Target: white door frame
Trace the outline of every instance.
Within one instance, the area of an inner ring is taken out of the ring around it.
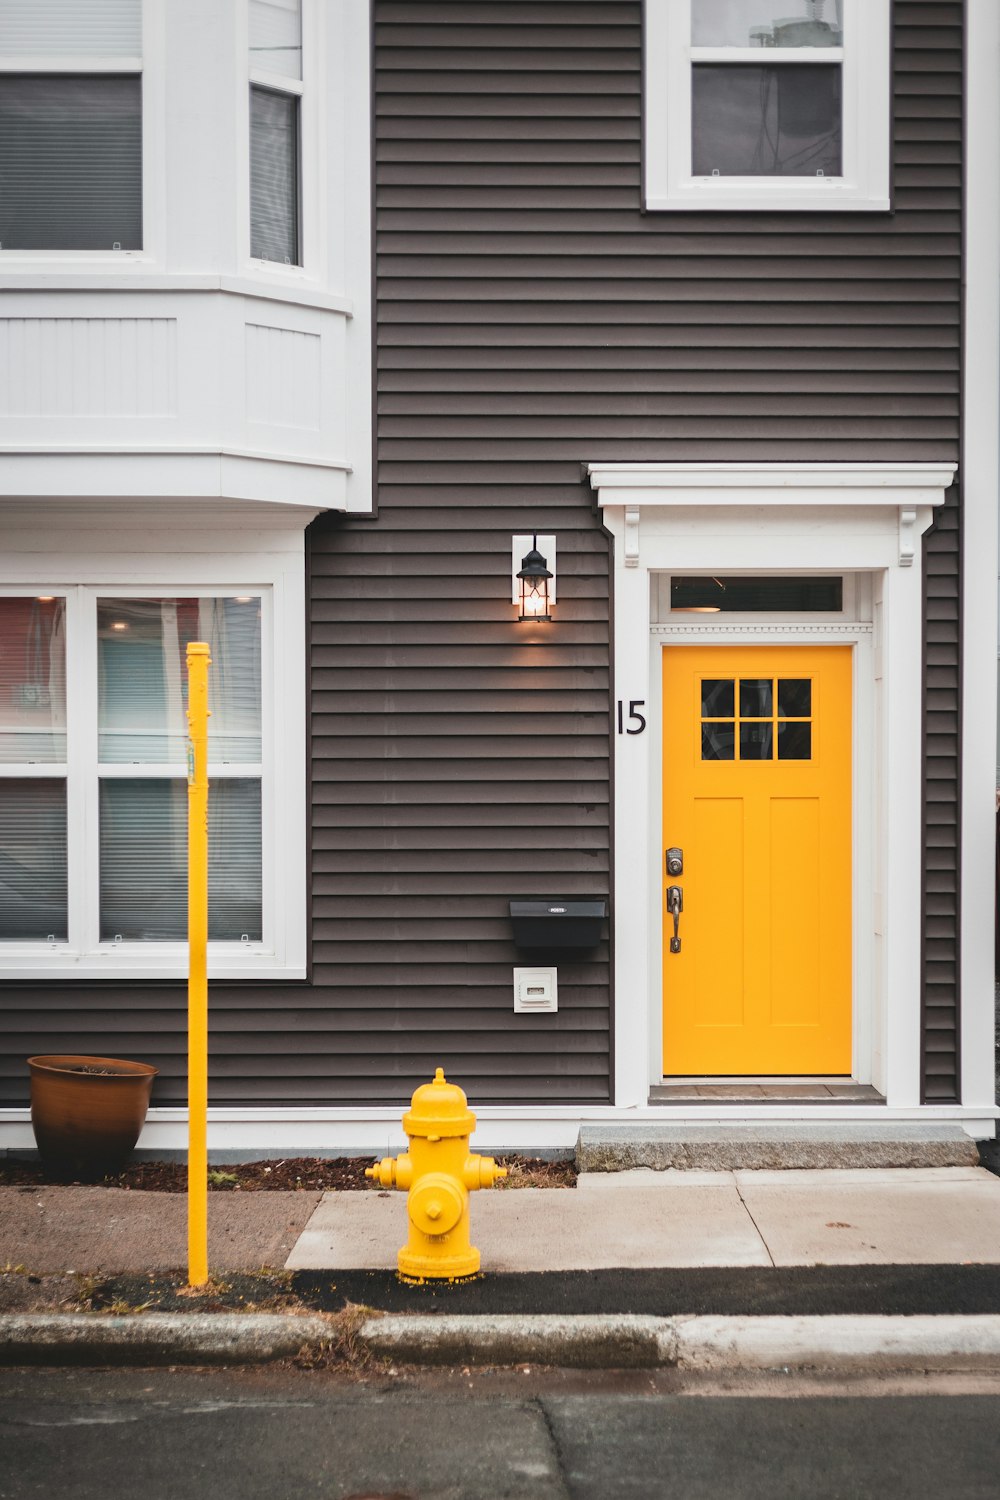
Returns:
[[[866,736],[875,765],[854,767],[856,784],[880,787],[875,814],[871,910],[855,930],[871,932],[870,1071],[893,1109],[920,1106],[920,1017],[922,597],[921,540],[955,475],[955,465],[799,464],[627,464],[594,462],[587,466],[614,548],[614,678],[616,699],[648,701],[659,654],[650,651],[652,575],[660,572],[799,573],[870,573],[874,581],[876,734]],[[658,932],[651,920],[649,871],[659,860],[659,759],[654,734],[616,735],[615,776],[615,1107],[643,1108],[662,1064],[652,1045],[662,1003]]]

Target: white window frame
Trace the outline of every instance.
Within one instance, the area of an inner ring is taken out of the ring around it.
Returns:
[[[68,941],[0,942],[0,976],[10,979],[81,978],[166,979],[187,975],[187,942],[100,942],[98,899],[99,845],[96,600],[101,597],[130,598],[255,595],[262,598],[262,941],[209,942],[210,979],[306,978],[305,673],[288,669],[291,662],[304,663],[304,583],[272,559],[234,556],[230,559],[146,559],[141,580],[133,567],[109,567],[106,578],[84,566],[87,583],[58,581],[39,573],[37,557],[29,580],[0,584],[0,597],[50,595],[67,599],[67,762],[38,764],[28,774],[42,778],[67,777]],[[177,767],[115,766],[110,775],[177,776]],[[26,774],[23,765],[0,766],[0,777],[19,778]],[[233,765],[220,774],[238,778],[257,768]]]
[[[244,274],[256,280],[265,279],[295,283],[320,281],[325,261],[325,224],[326,220],[325,181],[326,157],[322,144],[325,137],[324,82],[322,60],[325,54],[325,7],[316,0],[301,0],[302,76],[300,80],[254,67],[249,58],[249,0],[240,0],[237,45],[241,56],[247,59],[247,71],[239,79],[238,196],[240,258]],[[253,86],[298,98],[298,232],[300,263],[294,266],[251,256],[250,193],[250,99]]]
[[[644,0],[644,205],[651,211],[683,210],[886,211],[892,207],[889,193],[891,123],[890,0],[844,0],[844,48],[694,48],[691,41],[691,0]],[[794,66],[801,63],[842,62],[842,177],[697,177],[692,174],[692,65],[700,61]]]
[[[72,267],[142,271],[157,265],[162,244],[165,219],[164,107],[165,93],[164,62],[164,10],[159,0],[142,0],[142,56],[58,54],[35,56],[0,53],[0,73],[19,76],[35,74],[138,75],[141,85],[142,175],[141,199],[142,248],[129,250],[13,249],[0,251],[0,269],[5,275],[20,270],[64,269]]]

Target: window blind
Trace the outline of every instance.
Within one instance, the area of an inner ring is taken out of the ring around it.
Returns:
[[[250,86],[250,181],[251,203],[251,256],[294,265],[299,264],[298,203],[298,98],[256,86]]]
[[[187,933],[187,815],[188,791],[186,779],[102,779],[100,786],[100,940],[155,941],[183,940]],[[209,939],[214,940],[262,940],[261,784],[254,780],[221,779],[210,783],[208,821],[209,869]]]
[[[142,248],[142,175],[141,78],[133,75],[0,75],[0,246],[5,249],[132,250]]]
[[[65,780],[26,778],[0,778],[0,941],[67,939],[67,832]]]
[[[141,56],[141,0],[0,0],[0,56]]]
[[[302,78],[301,0],[249,0],[249,47],[251,68],[297,79]]]

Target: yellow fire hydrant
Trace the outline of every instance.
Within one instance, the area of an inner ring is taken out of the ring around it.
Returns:
[[[366,1176],[385,1186],[409,1191],[407,1206],[409,1221],[408,1243],[398,1253],[399,1275],[412,1280],[435,1278],[455,1279],[475,1274],[480,1268],[480,1252],[469,1243],[469,1191],[491,1186],[508,1172],[491,1157],[469,1153],[469,1137],[477,1122],[462,1088],[447,1082],[442,1068],[438,1067],[433,1081],[417,1088],[401,1123],[411,1143],[410,1151],[395,1158],[385,1158],[366,1170]]]

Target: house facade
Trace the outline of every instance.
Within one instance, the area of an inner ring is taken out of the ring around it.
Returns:
[[[0,1145],[28,1146],[26,1055],[70,1051],[141,1058],[160,1068],[144,1146],[184,1142],[183,644],[207,638],[213,653],[210,1142],[221,1149],[379,1150],[398,1139],[400,1106],[439,1063],[468,1090],[484,1147],[570,1148],[582,1122],[957,1121],[977,1137],[994,1134],[993,947],[998,468],[998,14],[977,0],[543,0],[224,0],[93,0],[91,26],[53,25],[57,3],[0,3],[0,321],[0,620],[0,967],[3,986]],[[517,571],[534,544],[547,563],[551,618],[519,618]],[[579,902],[607,916],[583,936],[569,925]],[[528,900],[538,913],[528,942],[510,907]]]

